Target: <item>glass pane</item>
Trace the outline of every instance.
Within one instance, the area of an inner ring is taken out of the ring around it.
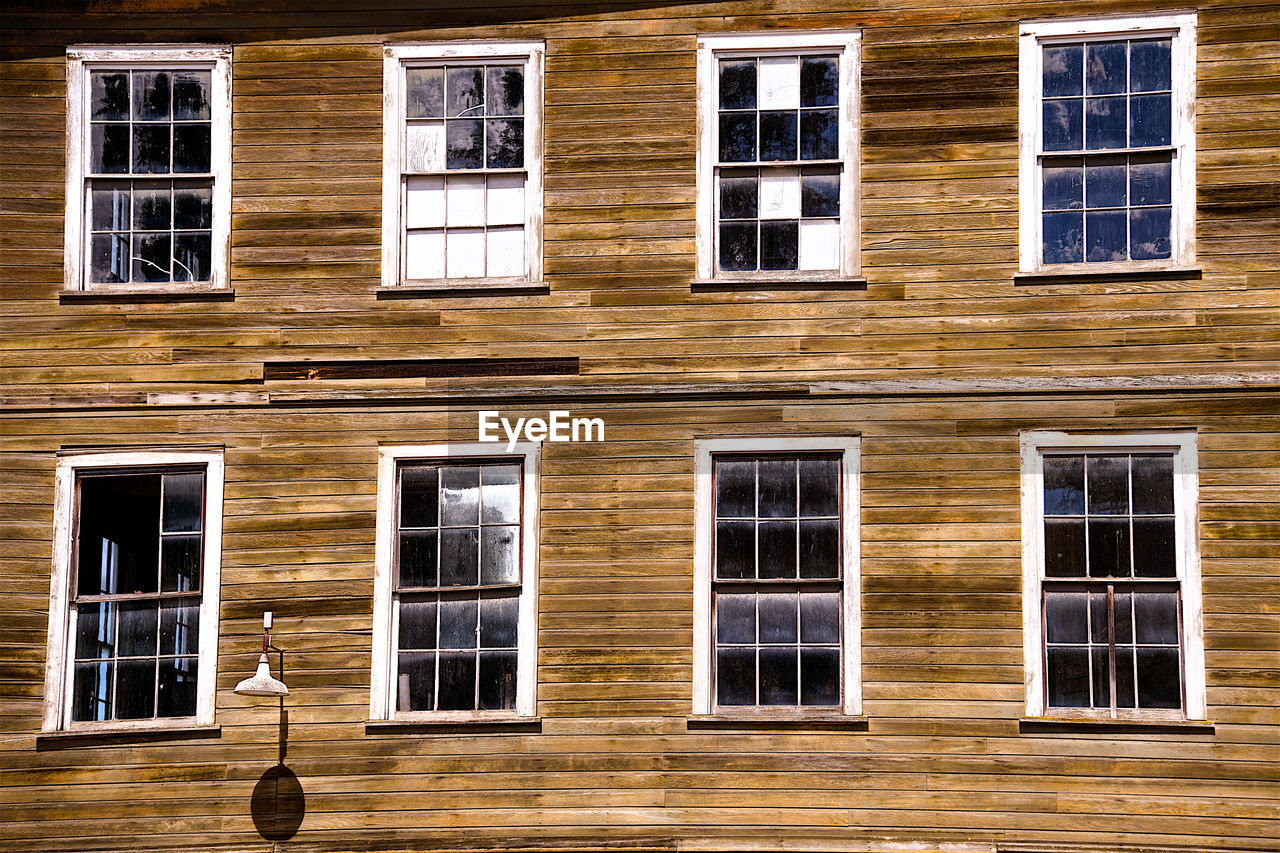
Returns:
[[[519,550],[519,526],[496,526],[482,528],[480,584],[496,584],[517,583],[520,578],[518,558]]]
[[[1179,645],[1179,628],[1177,592],[1159,592],[1147,593],[1139,592],[1134,594],[1134,614],[1136,633],[1136,642],[1142,644]]]
[[[1085,465],[1083,456],[1045,456],[1043,461],[1044,475],[1044,511],[1046,515],[1084,515],[1084,471]]]
[[[440,658],[438,710],[473,710],[476,706],[476,655],[472,653],[442,653]]]
[[[210,91],[211,72],[191,70],[173,72],[173,116],[176,121],[201,120],[206,121],[211,118],[210,101],[209,95]]]
[[[793,270],[798,268],[799,242],[799,223],[795,221],[763,221],[760,226],[760,269],[765,270]]]
[[[154,717],[156,682],[156,659],[144,659],[142,660],[117,660],[116,708],[115,713],[116,719],[137,719]]]
[[[742,171],[726,170],[721,172],[719,183],[719,214],[722,219],[754,219],[758,214],[758,177],[755,171]]]
[[[157,717],[182,717],[195,715],[197,706],[198,657],[183,657],[180,658],[160,660],[158,664],[158,698]]]
[[[748,644],[756,642],[756,622],[755,595],[751,594],[724,594],[716,595],[716,624],[717,644]]]
[[[1090,653],[1093,679],[1092,701],[1094,707],[1109,708],[1111,703],[1111,690],[1110,681],[1109,654],[1107,649],[1093,648]]]
[[[1148,160],[1133,158],[1129,169],[1130,183],[1130,203],[1134,205],[1171,205],[1171,162],[1166,158]]]
[[[91,129],[91,172],[99,174],[108,174],[129,173],[130,134],[128,125],[94,125]]]
[[[129,230],[131,221],[131,205],[130,184],[124,183],[93,182],[91,192],[91,228],[96,231]]]
[[[519,599],[517,595],[482,598],[480,604],[480,646],[486,648],[516,648],[518,633]]]
[[[835,644],[839,643],[840,629],[840,594],[835,592],[801,593],[799,598],[800,614],[800,643],[820,643]]]
[[[1043,97],[1049,97],[1080,95],[1083,91],[1083,44],[1049,45],[1042,48]]]
[[[484,710],[510,710],[515,708],[517,681],[517,654],[513,652],[482,652],[479,656],[479,709]]]
[[[171,204],[171,191],[169,187],[151,187],[144,184],[134,191],[133,214],[133,228],[137,230],[166,230],[171,228],[172,217]]]
[[[1181,680],[1179,661],[1179,653],[1177,648],[1138,648],[1137,653],[1137,698],[1138,708],[1168,708],[1175,709],[1181,707]]]
[[[1122,207],[1126,205],[1127,175],[1127,168],[1124,161],[1111,158],[1091,159],[1085,169],[1086,204],[1089,208]]]
[[[200,588],[202,537],[198,534],[181,536],[167,536],[162,539],[161,586],[162,591],[194,591]]]
[[[801,516],[811,517],[820,516],[835,517],[839,515],[839,484],[840,480],[839,459],[801,458],[799,462],[799,511]]]
[[[170,73],[166,71],[136,71],[132,73],[133,83],[133,117],[135,121],[167,121],[170,116]]]
[[[796,643],[798,639],[798,620],[797,597],[796,593],[761,593],[758,599],[759,643]]]
[[[797,648],[760,648],[759,653],[759,705],[796,705],[798,701],[798,693]]]
[[[1133,523],[1134,551],[1134,574],[1139,577],[1176,577],[1177,563],[1175,537],[1175,520],[1170,518],[1134,518]]]
[[[172,281],[171,273],[172,235],[167,232],[162,233],[134,233],[132,265],[133,281]]]
[[[1167,208],[1134,210],[1130,212],[1131,252],[1133,260],[1159,259],[1171,257],[1171,211]]]
[[[416,600],[406,601],[402,600],[399,604],[399,616],[398,649],[403,650],[412,650],[433,649],[437,648],[437,603],[433,600],[422,601]]]
[[[170,138],[171,126],[167,124],[159,125],[133,125],[132,164],[133,172],[137,174],[164,174],[170,172]]]
[[[417,466],[408,466],[400,468],[400,527],[431,527],[439,524],[438,493],[438,469],[433,467]]]
[[[754,648],[722,648],[717,650],[716,660],[717,704],[728,706],[755,705],[756,700],[756,653]]]
[[[837,59],[833,57],[802,58],[800,77],[800,95],[802,107],[821,106],[832,106],[838,103],[839,80]]]
[[[1087,99],[1085,133],[1086,147],[1091,150],[1124,148],[1126,144],[1127,99],[1123,97]]]
[[[176,125],[173,130],[173,172],[178,173],[206,173],[211,171],[211,130],[208,125],[200,124],[198,125]]]
[[[160,610],[159,653],[163,655],[192,655],[199,653],[199,626],[200,604],[198,599],[185,598],[168,600],[161,603]]]
[[[458,116],[479,117],[484,115],[484,92],[483,67],[452,67],[447,69],[447,115],[451,117]]]
[[[160,511],[160,475],[123,475],[119,476],[87,476],[80,480],[78,595],[141,593],[157,591],[158,574]]]
[[[719,62],[719,109],[755,109],[757,87],[756,60],[723,61]]]
[[[1090,641],[1095,644],[1109,644],[1111,637],[1110,620],[1111,616],[1108,607],[1108,595],[1104,592],[1093,592],[1088,594],[1090,623]]]
[[[806,110],[801,113],[800,122],[800,160],[833,160],[839,158],[838,141],[838,110]]]
[[[753,271],[758,268],[757,241],[757,222],[749,222],[721,223],[719,230],[719,266],[721,270],[730,271],[748,270]]]
[[[1045,613],[1046,641],[1053,644],[1066,643],[1076,643],[1083,644],[1088,642],[1087,600],[1084,592],[1045,592]]]
[[[1089,262],[1104,262],[1123,261],[1127,259],[1127,216],[1122,210],[1114,212],[1086,212],[1086,232],[1087,236],[1086,257]]]
[[[800,650],[801,683],[800,702],[804,705],[839,705],[839,649],[823,648],[805,648]]]
[[[1126,514],[1129,510],[1128,492],[1129,488],[1128,477],[1129,465],[1127,456],[1088,456],[1088,510],[1090,514]]]
[[[1134,654],[1132,648],[1117,648],[1115,652],[1116,680],[1115,692],[1116,696],[1116,707],[1121,708],[1135,708]]]
[[[1167,94],[1135,96],[1130,99],[1130,147],[1158,146],[1163,146],[1171,144],[1171,95]]]
[[[446,122],[446,168],[451,169],[475,169],[482,168],[484,164],[484,148],[485,140],[484,121],[480,119],[456,119]]]
[[[174,220],[174,227],[180,229],[207,229],[211,227],[212,219],[212,191],[210,186],[196,183],[175,183],[173,200]]]
[[[1091,577],[1127,577],[1131,575],[1130,562],[1129,522],[1125,520],[1112,520],[1090,519],[1088,528],[1089,546],[1089,568]]]
[[[785,460],[764,459],[759,461],[759,494],[758,515],[762,518],[795,518],[797,513],[797,493],[796,488],[797,466],[796,460],[791,459]]]
[[[1045,571],[1047,577],[1083,577],[1086,573],[1085,550],[1085,523],[1083,519],[1045,519]]]
[[[116,611],[117,605],[113,602],[83,602],[76,606],[76,644],[74,650],[74,657],[81,660],[110,658],[115,656],[116,624]]]
[[[1081,262],[1083,258],[1083,214],[1078,212],[1066,212],[1064,213],[1047,213],[1043,215],[1042,223],[1043,237],[1043,262],[1048,264]]]
[[[399,538],[399,586],[404,588],[437,586],[437,562],[438,532],[434,530],[400,531]]]
[[[840,175],[838,169],[825,170],[811,168],[803,170],[801,181],[801,215],[805,217],[837,217],[840,212]]]
[[[75,663],[73,677],[72,721],[104,721],[112,718],[112,705],[114,670],[114,663],[105,662]]]
[[[719,130],[719,159],[723,162],[751,162],[756,160],[756,129],[757,113],[721,113],[718,118]]]
[[[115,283],[128,281],[130,272],[129,261],[129,234],[118,235],[107,234],[93,236],[91,240],[91,274],[93,282],[111,282]]]
[[[481,468],[482,523],[506,523],[515,524],[520,521],[520,467],[516,465],[486,465]]]
[[[716,494],[716,517],[721,518],[751,518],[755,516],[756,497],[755,492],[755,460],[717,460],[715,464]]]
[[[91,120],[96,121],[127,121],[129,117],[129,78],[127,72],[94,72],[90,74],[91,97]]]
[[[755,578],[755,552],[756,538],[755,523],[751,521],[739,522],[721,522],[716,523],[716,577],[722,579]]]
[[[440,632],[439,639],[440,649],[473,649],[477,647],[478,625],[478,601],[473,598],[457,600],[441,600],[439,604]]]
[[[1068,165],[1051,166],[1047,164],[1042,168],[1043,188],[1043,210],[1068,210],[1081,209],[1083,205],[1083,170],[1078,159],[1073,161],[1067,161]]]
[[[1043,146],[1045,151],[1070,151],[1083,149],[1083,99],[1073,99],[1064,101],[1044,101],[1042,123]]]
[[[1126,91],[1127,75],[1127,44],[1123,42],[1102,42],[1087,45],[1086,74],[1086,92],[1091,95],[1120,93]]]
[[[1113,597],[1114,605],[1114,615],[1115,643],[1120,644],[1133,644],[1133,631],[1132,610],[1133,602],[1131,593],[1122,593],[1116,592]]]
[[[434,710],[435,680],[435,669],[436,657],[435,653],[401,653],[398,658],[397,711]]]
[[[204,488],[204,473],[187,473],[185,474],[166,474],[163,478],[163,513],[162,530],[167,533],[174,532],[200,532],[202,523]]]
[[[212,239],[209,233],[183,233],[174,236],[174,281],[207,281],[211,279],[211,257]]]
[[[763,579],[797,578],[797,534],[795,521],[770,521],[760,523],[758,529],[759,547],[759,577]]]
[[[501,168],[521,168],[524,164],[524,122],[522,118],[492,119],[486,122],[486,137],[487,167],[496,169]]]
[[[839,520],[830,520],[801,520],[800,525],[800,539],[799,570],[801,578],[839,578],[840,564],[840,539]]]
[[[411,119],[422,118],[441,118],[444,114],[444,68],[406,68],[406,116]]]
[[[479,549],[479,534],[478,528],[454,529],[440,530],[440,586],[474,585],[478,583]]]
[[[453,466],[440,469],[440,479],[443,504],[442,525],[476,525],[479,519],[479,502],[480,468],[476,466]]]
[[[493,116],[522,115],[524,100],[524,81],[523,68],[519,66],[488,67],[486,74],[486,89],[487,93],[486,114]]]
[[[1167,39],[1131,41],[1130,90],[1135,92],[1152,91],[1165,91],[1171,89],[1171,40]]]
[[[770,161],[795,160],[797,156],[797,115],[795,111],[763,111],[759,112],[760,126],[760,161]]]
[[[1050,648],[1046,650],[1047,664],[1048,704],[1053,707],[1089,707],[1091,697],[1089,675],[1089,659],[1087,650],[1083,648]]]

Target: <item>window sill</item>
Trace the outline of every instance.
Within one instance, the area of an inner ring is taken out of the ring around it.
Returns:
[[[59,293],[59,303],[175,302],[194,301],[235,301],[235,290],[227,288],[211,288],[169,287],[167,288],[95,289],[79,290],[64,290]]]
[[[695,292],[718,292],[750,290],[867,290],[867,279],[863,277],[831,276],[814,275],[808,276],[798,276],[778,275],[765,277],[735,278],[695,279],[691,281],[691,290]]]
[[[542,717],[456,715],[441,717],[367,721],[365,725],[365,735],[382,735],[491,732],[530,733],[540,733],[542,728]]]
[[[1191,280],[1198,280],[1202,278],[1202,268],[1169,267],[1147,268],[1126,267],[1122,269],[1088,269],[1088,264],[1082,264],[1080,269],[1066,269],[1035,272],[1019,272],[1014,275],[1015,286],[1104,282]]]
[[[693,715],[686,718],[687,730],[719,729],[744,730],[867,730],[870,718],[862,715],[846,715],[835,713],[798,713],[790,714],[769,713],[765,714],[727,714]]]
[[[431,281],[412,281],[396,286],[377,288],[376,299],[406,299],[480,295],[545,295],[551,291],[547,281],[534,281],[512,278],[497,279],[462,279]]]
[[[36,737],[37,751],[97,746],[108,746],[114,744],[129,744],[221,738],[221,725],[169,724],[160,722],[151,725],[111,726],[72,729],[39,733]]]
[[[1215,724],[1208,720],[1193,720],[1174,718],[1115,718],[1049,716],[1045,717],[1024,717],[1019,720],[1020,733],[1051,733],[1055,732],[1070,733],[1114,733],[1118,732],[1135,733],[1215,734]]]

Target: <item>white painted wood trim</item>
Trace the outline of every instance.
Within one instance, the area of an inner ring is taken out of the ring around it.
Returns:
[[[714,714],[712,603],[714,525],[713,456],[721,453],[840,452],[842,477],[842,624],[841,628],[842,712],[848,715],[862,714],[861,655],[860,513],[860,437],[773,436],[772,437],[700,440],[695,443],[695,531],[694,556],[693,715]]]
[[[697,42],[696,77],[697,92],[696,227],[697,279],[703,281],[715,279],[715,168],[718,161],[718,81],[715,62],[720,56],[749,55],[783,51],[806,53],[833,51],[839,53],[839,74],[842,97],[839,103],[839,144],[843,166],[841,174],[840,263],[839,276],[854,277],[861,273],[860,187],[861,99],[861,31],[808,31],[791,33],[743,33],[698,36]]]
[[[524,279],[529,282],[541,282],[544,272],[544,131],[543,104],[545,43],[541,41],[457,41],[441,43],[407,43],[385,44],[383,50],[383,130],[381,286],[387,288],[403,285],[402,180],[401,166],[405,116],[405,67],[417,61],[428,63],[449,60],[521,60],[525,66],[525,258]],[[471,287],[500,280],[490,277],[457,280]],[[447,286],[449,279],[434,281],[435,286]]]
[[[71,683],[70,672],[74,639],[69,606],[76,478],[81,470],[199,465],[205,468],[204,561],[201,596],[197,708],[195,718],[180,718],[198,725],[212,725],[215,720],[217,657],[219,635],[221,544],[225,466],[222,452],[173,450],[147,451],[93,452],[59,457],[55,475],[54,530],[42,731],[140,729],[174,726],[175,717],[155,720],[71,723]]]
[[[395,711],[395,610],[393,606],[396,470],[398,463],[404,460],[424,461],[473,458],[520,460],[522,465],[523,499],[521,522],[521,583],[517,645],[517,676],[516,717],[531,717],[536,715],[538,601],[538,565],[541,443],[520,441],[508,452],[505,444],[475,443],[382,446],[379,451],[378,465],[371,675],[369,716],[371,720],[414,719],[433,720],[457,713],[453,712],[414,712],[402,715]]]
[[[1041,601],[1041,583],[1044,573],[1043,524],[1043,450],[1076,450],[1085,453],[1103,450],[1139,452],[1165,448],[1174,452],[1174,504],[1177,560],[1176,575],[1182,591],[1183,675],[1187,719],[1205,719],[1207,710],[1204,658],[1202,595],[1198,542],[1198,462],[1196,433],[1075,434],[1053,431],[1025,431],[1020,434],[1024,682],[1026,686],[1025,711],[1027,717],[1044,717],[1046,708]]]
[[[1042,44],[1080,39],[1118,38],[1165,34],[1173,36],[1172,57],[1172,142],[1174,149],[1172,176],[1174,202],[1171,221],[1172,253],[1168,260],[1130,261],[1119,265],[1123,270],[1188,268],[1195,264],[1196,110],[1196,12],[1135,17],[1103,17],[1026,21],[1021,24],[1019,42],[1019,270],[1025,273],[1056,271],[1079,272],[1116,270],[1117,264],[1045,264],[1041,263],[1040,173]]]
[[[86,159],[89,152],[89,71],[100,66],[194,68],[211,69],[211,173],[213,177],[210,289],[224,289],[230,286],[229,255],[231,208],[231,126],[232,48],[225,45],[154,45],[107,46],[80,45],[67,47],[67,92],[66,173],[64,227],[64,286],[65,290],[108,289],[100,284],[96,289],[88,279],[89,267],[87,260],[89,229],[85,227],[88,189]]]

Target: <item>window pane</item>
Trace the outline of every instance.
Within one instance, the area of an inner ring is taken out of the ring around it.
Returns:
[[[1090,641],[1095,644],[1109,644],[1111,637],[1110,621],[1111,617],[1108,604],[1108,595],[1104,592],[1092,592],[1088,594],[1090,622]]]
[[[804,58],[801,63],[800,80],[800,103],[801,107],[837,105],[838,101],[838,92],[839,84],[837,59],[833,57]]]
[[[791,270],[798,268],[799,242],[799,234],[798,221],[765,221],[760,223],[760,269],[765,270]]]
[[[488,67],[486,74],[486,114],[493,116],[522,115],[524,102],[524,77],[523,68],[516,66]]]
[[[1045,613],[1046,641],[1050,643],[1077,643],[1082,644],[1088,642],[1088,630],[1086,594],[1082,592],[1045,592]]]
[[[1116,686],[1115,691],[1117,708],[1135,708],[1134,650],[1130,648],[1117,648],[1115,653],[1116,679]]]
[[[1171,518],[1134,518],[1133,523],[1134,551],[1134,574],[1139,577],[1175,577],[1177,568],[1175,537],[1175,520]]]
[[[480,584],[503,584],[519,582],[520,576],[518,560],[519,546],[519,526],[497,526],[482,528]]]
[[[451,466],[440,469],[440,479],[443,504],[442,525],[476,525],[479,520],[479,502],[480,470],[479,466]]]
[[[1086,574],[1085,551],[1085,523],[1083,519],[1045,519],[1045,572],[1048,577],[1082,577]]]
[[[799,507],[800,515],[808,517],[821,516],[838,516],[840,506],[839,485],[840,479],[839,460],[828,458],[800,458],[799,463]]]
[[[210,234],[183,233],[175,235],[173,260],[175,281],[207,281],[211,279],[211,257],[212,239]]]
[[[797,705],[798,699],[797,648],[760,648],[759,653],[759,705]]]
[[[139,188],[134,191],[133,204],[133,228],[137,230],[147,230],[170,229],[172,224],[171,211],[171,189],[167,186],[162,187]]]
[[[838,110],[830,110],[806,110],[801,113],[800,126],[800,160],[824,160],[839,159],[838,142]]]
[[[801,215],[805,217],[836,217],[840,215],[840,175],[838,170],[832,169],[809,168],[802,171],[801,198]]]
[[[177,121],[200,120],[208,121],[211,117],[210,102],[210,90],[211,72],[190,70],[173,72],[173,118]]]
[[[78,595],[156,592],[158,579],[160,512],[160,475],[122,475],[118,476],[87,476],[80,480]]]
[[[406,114],[408,118],[438,118],[444,116],[444,68],[406,68]]]
[[[211,128],[207,125],[176,125],[173,130],[173,172],[178,173],[206,173],[211,171]]]
[[[513,652],[482,652],[479,656],[479,709],[484,710],[510,710],[515,708],[516,692],[517,654]]]
[[[1134,617],[1136,632],[1136,642],[1142,644],[1179,645],[1179,628],[1177,592],[1163,592],[1147,593],[1139,592],[1134,594]]]
[[[129,117],[129,77],[127,72],[94,72],[90,74],[91,101],[90,105],[91,121],[127,121]]]
[[[1090,158],[1085,169],[1086,204],[1088,208],[1121,207],[1126,205],[1127,175],[1127,168],[1123,159],[1107,158]]]
[[[99,174],[116,174],[129,172],[130,133],[128,125],[93,125],[91,129],[91,172]]]
[[[439,605],[440,632],[439,639],[440,649],[473,649],[477,647],[478,627],[478,601],[472,598],[457,600],[441,600]]]
[[[439,582],[441,586],[473,585],[478,583],[479,543],[478,528],[455,529],[443,529],[440,534],[440,578]]]
[[[518,523],[520,519],[520,467],[516,465],[486,465],[481,468],[482,523]]]
[[[422,601],[416,600],[406,601],[402,600],[399,604],[399,616],[398,649],[403,650],[412,650],[435,649],[437,645],[437,602],[433,600]]]
[[[398,661],[397,710],[402,711],[434,710],[436,653],[400,653]]]
[[[797,493],[796,489],[797,467],[796,460],[763,459],[759,463],[759,496],[758,515],[763,518],[794,518],[797,514]]]
[[[446,124],[446,168],[451,169],[478,169],[484,166],[485,138],[484,121],[480,119],[451,119]]]
[[[1044,97],[1069,96],[1083,94],[1083,45],[1047,45],[1042,48],[1043,85],[1042,92]]]
[[[1130,203],[1134,205],[1170,205],[1172,200],[1171,185],[1171,164],[1166,156],[1159,159],[1148,159],[1132,158],[1129,170],[1130,182]]]
[[[437,586],[437,560],[438,532],[434,530],[415,530],[399,532],[399,586],[404,588],[419,587]]]
[[[717,650],[716,662],[717,704],[729,706],[754,705],[756,701],[756,653],[754,648],[723,648]]]
[[[155,716],[156,659],[131,660],[117,660],[116,708],[115,713],[116,719],[131,719],[150,718]]]
[[[184,183],[175,182],[173,203],[174,217],[174,227],[180,229],[209,229],[212,223],[212,189],[210,185],[190,182]]]
[[[1045,456],[1043,460],[1044,482],[1044,512],[1048,515],[1082,515],[1084,511],[1084,471],[1085,465],[1083,456]]]
[[[716,460],[715,465],[716,493],[716,517],[721,518],[751,518],[755,516],[756,497],[755,492],[755,460]]]
[[[166,233],[135,233],[132,273],[133,281],[171,281],[171,256],[172,234]]]
[[[1064,101],[1048,101],[1043,104],[1042,132],[1044,151],[1070,151],[1083,149],[1083,99],[1073,99]]]
[[[1129,522],[1125,520],[1112,520],[1090,519],[1088,528],[1089,546],[1089,568],[1091,577],[1127,577],[1131,575],[1130,562]]]
[[[1090,514],[1120,515],[1129,512],[1128,481],[1129,464],[1127,456],[1089,456],[1087,461],[1088,475],[1088,510]]]
[[[1047,264],[1080,262],[1083,258],[1083,214],[1078,212],[1048,213],[1043,215],[1042,223],[1043,239],[1043,262]]]
[[[1130,99],[1130,136],[1129,143],[1131,147],[1163,146],[1171,144],[1171,95],[1167,94],[1135,96]]]
[[[163,478],[163,522],[162,531],[167,532],[199,532],[201,528],[203,508],[204,484],[204,473],[188,473],[186,474],[166,474]]]
[[[1086,212],[1086,260],[1090,262],[1100,262],[1123,261],[1127,259],[1127,218],[1124,211],[1114,212]]]
[[[755,219],[758,214],[758,179],[756,171],[734,170],[725,170],[720,173],[719,188],[719,216],[723,219]]]
[[[754,594],[726,594],[716,595],[716,623],[717,643],[726,644],[747,644],[756,642],[756,598]]]
[[[719,265],[721,270],[732,271],[748,270],[753,271],[758,268],[757,241],[757,222],[745,222],[721,223],[719,230]]]
[[[838,649],[822,648],[802,648],[800,652],[801,678],[800,700],[802,705],[839,705],[839,653]]]
[[[183,717],[196,715],[197,705],[198,658],[194,657],[171,658],[158,661],[158,694],[157,717]]]
[[[793,593],[763,593],[758,596],[759,626],[759,643],[796,643],[798,639],[798,622],[797,595]]]
[[[116,283],[129,281],[129,234],[120,235],[106,234],[91,237],[91,281]]]
[[[132,171],[137,174],[164,174],[170,172],[170,140],[171,126],[167,124],[159,125],[133,125]]]
[[[170,117],[170,73],[166,71],[136,71],[132,73],[133,89],[133,117],[135,121],[167,121]]]
[[[794,110],[800,106],[799,80],[799,68],[796,56],[763,56],[758,59],[758,107],[763,110]]]
[[[739,60],[737,61],[720,61],[719,66],[719,109],[745,109],[754,110],[756,106],[756,60]]]
[[[1081,209],[1083,205],[1083,171],[1080,160],[1066,160],[1066,165],[1044,165],[1042,170],[1043,186],[1042,204],[1044,210],[1058,210]]]
[[[839,643],[840,627],[840,594],[835,592],[801,593],[799,598],[800,612],[800,643],[820,643],[835,644]]]
[[[1109,98],[1088,98],[1086,107],[1085,136],[1086,147],[1091,150],[1124,148],[1126,144],[1127,99],[1123,96]]]
[[[797,533],[795,521],[769,521],[760,523],[758,527],[759,546],[759,577],[763,579],[797,578]]]
[[[1130,89],[1135,92],[1150,91],[1163,91],[1171,89],[1171,39],[1166,39],[1131,41]]]
[[[112,701],[114,689],[114,663],[105,661],[89,663],[75,663],[73,675],[72,721],[104,721],[112,718]]]
[[[835,519],[829,520],[800,520],[800,577],[805,578],[839,578],[840,564],[840,538],[839,521]]]
[[[1132,598],[1132,594],[1116,592],[1113,597],[1114,609],[1115,640],[1117,644],[1133,644]]]
[[[797,156],[797,115],[795,111],[763,111],[759,112],[760,128],[760,151],[759,160],[764,161],[796,160]]]
[[[795,168],[763,169],[760,178],[760,198],[759,203],[760,217],[766,219],[797,219],[800,214],[800,179],[799,170]]]
[[[130,185],[126,183],[93,182],[91,192],[91,226],[93,230],[129,230],[131,221],[131,200]]]
[[[753,112],[747,113],[720,113],[719,118],[719,159],[723,162],[751,162],[756,160],[756,128],[757,114]]]
[[[1127,75],[1127,44],[1123,42],[1101,42],[1087,45],[1086,72],[1086,92],[1091,95],[1120,93],[1126,91]]]
[[[473,710],[476,706],[476,655],[472,653],[441,653],[439,663],[439,687],[438,710]]]
[[[1048,703],[1054,707],[1089,707],[1091,698],[1089,678],[1089,659],[1087,650],[1083,648],[1049,648],[1046,653],[1047,661]]]
[[[492,119],[486,122],[486,155],[488,168],[521,168],[524,164],[524,121],[521,117],[509,119]]]
[[[113,602],[84,602],[76,606],[76,644],[73,651],[75,659],[107,659],[115,656],[117,603]]]
[[[1093,648],[1090,653],[1093,680],[1092,701],[1094,707],[1109,708],[1111,704],[1111,674],[1108,648]],[[1131,678],[1130,680],[1130,697],[1132,697]]]
[[[166,592],[175,591],[194,591],[200,589],[202,538],[199,534],[178,536],[165,536],[162,541],[161,578],[161,589]]]
[[[1181,676],[1179,664],[1179,653],[1177,648],[1140,648],[1136,650],[1137,660],[1137,705],[1142,708],[1181,708]]]
[[[484,115],[484,94],[483,67],[449,67],[447,71],[447,115],[451,117],[458,116],[479,117]]]
[[[716,522],[716,577],[723,579],[755,578],[755,556],[756,536],[755,523],[751,521],[744,522]]]
[[[1171,257],[1171,210],[1166,208],[1160,209],[1132,210],[1130,214],[1130,227],[1132,244],[1131,255],[1134,260],[1159,259]]]
[[[519,599],[517,594],[483,598],[480,602],[480,646],[487,648],[516,648],[518,633]]]
[[[438,469],[434,467],[418,466],[408,466],[400,468],[400,527],[431,527],[439,524],[438,497]]]
[[[167,600],[161,603],[160,612],[159,653],[163,655],[194,655],[199,653],[199,620],[200,610],[199,599],[185,598],[174,600]]]

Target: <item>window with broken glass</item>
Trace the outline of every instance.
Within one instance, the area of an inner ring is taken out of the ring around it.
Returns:
[[[85,473],[78,476],[71,606],[73,654],[70,714],[71,722],[129,720],[195,716],[197,709],[197,677],[202,588],[205,473],[197,470],[168,470],[130,473]]]
[[[524,277],[526,273],[526,194],[529,167],[525,139],[525,64],[508,62],[410,65],[404,68],[404,133],[402,153],[402,277],[411,280]]]
[[[403,462],[398,469],[398,504],[393,635],[396,639],[397,676],[393,689],[393,707],[398,711],[437,711],[514,710],[517,690],[517,633],[521,584],[521,464],[506,462],[470,462],[459,464],[428,464]]]
[[[1042,593],[1047,707],[1116,710],[1128,709],[1178,709],[1183,707],[1181,586],[1175,530],[1174,456],[1170,453],[1057,453],[1043,455],[1043,523],[1044,541]]]
[[[714,692],[716,706],[835,707],[841,705],[841,459],[838,453],[836,454],[718,456],[713,459],[715,521],[713,598]]]
[[[842,126],[840,55],[763,55],[747,57],[719,57],[716,66],[715,256],[719,273],[748,273],[764,271],[838,271],[842,268],[841,184],[847,177]]]

